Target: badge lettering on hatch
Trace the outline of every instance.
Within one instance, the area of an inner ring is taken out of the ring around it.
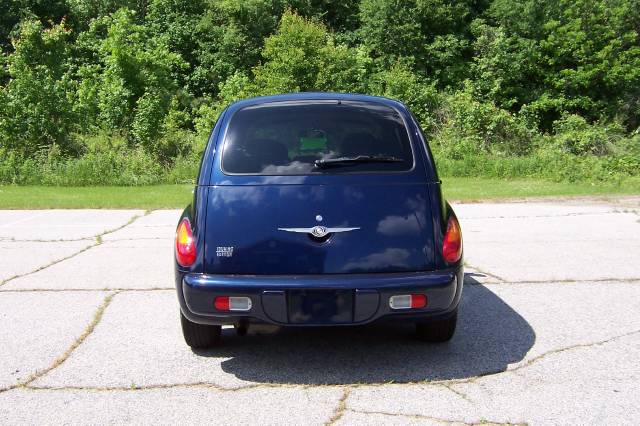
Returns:
[[[218,246],[216,249],[216,253],[217,257],[232,257],[234,248],[233,246]]]

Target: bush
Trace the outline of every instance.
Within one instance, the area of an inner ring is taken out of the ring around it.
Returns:
[[[509,157],[501,157],[485,154],[464,157],[460,159],[455,159],[436,153],[435,158],[439,174],[443,176],[480,177],[512,178],[527,177],[540,178],[555,181],[566,181],[570,182],[587,181],[593,182],[618,181],[626,177],[637,175],[640,167],[640,157],[630,155],[624,156],[587,157],[570,154],[564,154],[551,150],[538,150],[529,156]]]
[[[436,130],[432,136],[434,149],[442,155],[455,159],[461,159],[465,156],[490,154],[501,156],[520,156],[530,153],[535,133],[528,129],[524,121],[519,117],[488,102],[480,102],[473,97],[469,87],[465,90],[456,92],[446,97],[438,114],[440,122],[435,124]]]
[[[187,67],[180,55],[170,51],[165,36],[153,34],[148,27],[139,23],[136,12],[122,7],[117,12],[92,21],[89,29],[79,39],[79,49],[86,50],[88,55],[97,63],[83,66],[78,73],[83,82],[78,93],[78,109],[88,114],[97,114],[97,117],[86,117],[87,122],[95,121],[102,129],[116,129],[123,135],[130,136],[131,140],[144,145],[151,145],[162,130],[162,124],[170,108],[172,99],[178,89],[173,70],[181,70]]]
[[[374,94],[387,97],[398,100],[406,104],[411,110],[426,133],[430,133],[434,131],[438,122],[438,118],[437,114],[442,102],[442,98],[437,91],[434,83],[430,83],[424,79],[419,77],[408,65],[401,62],[396,62],[389,70],[381,72],[373,79],[374,81],[370,89]]]
[[[282,15],[277,33],[265,39],[265,44],[261,54],[263,62],[250,70],[255,78],[251,79],[244,73],[238,71],[221,85],[219,98],[221,106],[238,99],[250,96],[306,91],[365,92],[367,76],[370,72],[371,61],[363,50],[355,49],[336,42],[333,36],[324,25],[314,20],[306,19],[289,10]]]
[[[30,156],[54,144],[67,153],[75,150],[68,136],[75,127],[76,118],[73,111],[71,95],[73,93],[68,64],[69,54],[69,46],[67,42],[69,31],[63,23],[46,30],[39,21],[28,20],[22,23],[18,39],[14,41],[14,51],[7,57],[9,81],[5,87],[0,87],[0,146]]]
[[[553,141],[558,150],[577,155],[598,155],[600,156],[617,153],[616,146],[624,136],[623,127],[612,122],[607,125],[602,125],[598,123],[590,124],[582,117],[574,114],[566,114],[552,124],[555,134]]]
[[[194,157],[199,158],[203,152],[207,142],[209,134],[200,136],[191,131],[180,129],[172,129],[166,131],[165,135],[159,138],[153,149],[160,160],[165,164],[169,164],[182,158],[189,157]]]
[[[64,154],[57,145],[52,145],[49,149],[40,151],[34,157],[27,157],[17,152],[0,148],[0,184],[44,185],[67,186],[111,185],[134,186],[167,183],[194,183],[197,175],[202,150],[206,141],[196,137],[192,132],[183,131],[172,134],[180,140],[171,142],[180,146],[177,156],[165,161],[154,155],[149,153],[141,147],[130,148],[126,139],[117,135],[100,134],[89,137],[75,135],[75,142],[82,147],[83,155],[76,158]]]
[[[200,156],[191,155],[193,156],[183,157],[181,156],[175,159],[172,167],[168,171],[164,180],[165,183],[181,184],[190,183],[194,183],[197,176],[200,163]]]
[[[118,185],[129,186],[154,184],[164,182],[165,169],[159,164],[158,160],[141,149],[119,149],[102,152],[98,151],[87,153],[79,158],[75,158],[61,155],[58,147],[54,146],[47,151],[42,151],[32,158],[25,158],[15,154],[5,155],[0,161],[0,184],[7,184],[46,185],[65,186]]]

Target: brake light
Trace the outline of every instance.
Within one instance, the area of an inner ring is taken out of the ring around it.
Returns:
[[[443,247],[442,251],[445,262],[450,263],[454,263],[460,260],[462,253],[462,236],[460,227],[458,222],[453,215],[448,220],[447,227],[443,242]]]
[[[185,267],[192,266],[196,259],[196,252],[195,241],[193,237],[193,234],[189,220],[185,217],[181,222],[176,233],[176,259],[179,265]]]

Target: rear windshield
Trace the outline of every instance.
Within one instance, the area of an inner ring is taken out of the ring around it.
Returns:
[[[403,171],[412,169],[413,159],[407,132],[402,119],[396,110],[381,104],[356,102],[322,101],[278,102],[246,107],[238,111],[232,116],[225,139],[222,160],[222,171],[232,174],[289,175],[327,173]]]

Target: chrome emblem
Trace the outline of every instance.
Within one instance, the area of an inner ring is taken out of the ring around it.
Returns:
[[[300,233],[306,233],[311,235],[317,238],[322,238],[330,234],[336,233],[347,232],[361,229],[358,227],[325,227],[320,225],[309,228],[278,228],[278,230],[289,232]]]
[[[316,219],[317,222],[321,222],[323,219],[324,218],[320,215],[316,215],[315,219]]]
[[[316,226],[312,228],[311,233],[314,237],[320,238],[325,237],[328,233],[328,231],[326,227],[322,226]]]

